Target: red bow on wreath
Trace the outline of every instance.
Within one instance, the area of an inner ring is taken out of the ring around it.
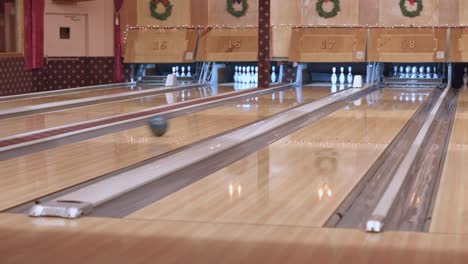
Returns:
[[[416,0],[409,0],[410,4],[413,5],[414,5],[415,1]]]
[[[166,8],[167,6],[169,2],[168,3],[169,0],[154,0],[156,6],[159,2],[160,1],[161,1]],[[411,0],[413,1],[415,0]]]

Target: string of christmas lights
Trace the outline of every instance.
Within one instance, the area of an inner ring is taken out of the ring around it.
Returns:
[[[322,24],[318,25],[316,24],[275,24],[270,26],[272,29],[281,28],[299,28],[303,29],[310,28],[354,28],[358,29],[379,28],[389,29],[401,28],[424,29],[453,28],[457,28],[468,29],[468,25],[453,25],[449,24],[439,25],[407,25],[403,24],[397,25],[383,25],[341,24],[332,25]],[[245,30],[248,29],[257,29],[259,25],[227,25],[222,24],[218,25],[187,25],[171,26],[149,25],[137,25],[133,26],[127,25],[124,34],[123,41],[126,45],[128,32],[132,30],[160,30],[161,32],[170,30],[175,31],[185,29],[210,30],[213,29],[221,30],[226,29],[230,30],[235,29]]]

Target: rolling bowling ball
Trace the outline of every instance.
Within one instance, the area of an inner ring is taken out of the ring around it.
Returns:
[[[168,124],[167,119],[161,116],[153,116],[149,121],[149,126],[152,132],[155,136],[159,137],[163,136],[166,132],[168,127]]]

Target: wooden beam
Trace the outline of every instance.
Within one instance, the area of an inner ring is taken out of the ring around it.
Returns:
[[[271,39],[271,33],[270,8],[270,4],[271,0],[259,0],[258,17],[259,18],[258,23],[259,30],[258,31],[258,65],[259,69],[258,80],[258,88],[268,88],[270,84],[270,61]]]

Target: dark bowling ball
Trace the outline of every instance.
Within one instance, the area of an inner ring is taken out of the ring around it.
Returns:
[[[154,116],[156,117],[152,117],[149,121],[149,125],[151,130],[155,136],[159,137],[163,136],[166,132],[168,127],[168,124],[167,119],[161,116]]]

